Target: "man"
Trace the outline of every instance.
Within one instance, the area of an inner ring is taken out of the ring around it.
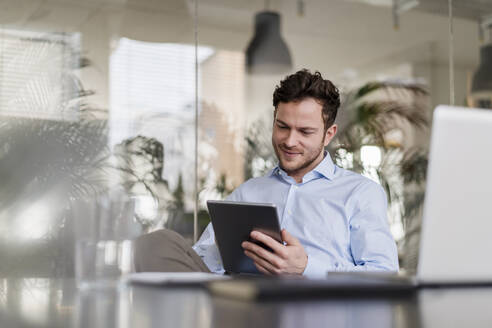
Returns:
[[[386,196],[381,186],[362,176],[335,166],[330,157],[324,150],[336,134],[337,126],[334,122],[340,102],[338,90],[330,81],[324,80],[319,72],[313,74],[305,69],[284,78],[276,88],[273,96],[274,116],[272,142],[279,164],[265,176],[248,180],[236,189],[227,199],[234,201],[272,203],[277,206],[284,244],[279,243],[268,236],[257,231],[252,231],[251,238],[270,247],[274,252],[268,251],[254,243],[246,241],[242,243],[245,254],[253,260],[258,271],[268,275],[291,274],[320,277],[331,271],[398,271],[398,261],[395,243],[389,231],[386,214]],[[165,237],[159,232],[153,237],[162,241],[172,239],[171,247],[179,252],[164,258],[169,261],[183,266],[184,271],[210,271],[218,273],[224,272],[215,242],[213,227],[209,225],[193,248],[186,248],[177,235],[168,232]],[[140,241],[149,250],[159,242],[147,243]],[[147,269],[155,268],[155,264],[147,265]],[[188,255],[179,257],[178,253]]]

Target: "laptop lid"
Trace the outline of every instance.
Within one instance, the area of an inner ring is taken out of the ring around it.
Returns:
[[[476,109],[440,106],[435,109],[432,131],[427,183],[417,277],[421,283],[492,283],[492,264],[490,260],[492,245],[492,110]]]

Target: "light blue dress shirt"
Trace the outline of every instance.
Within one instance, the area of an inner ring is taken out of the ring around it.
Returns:
[[[227,199],[233,201],[272,203],[276,205],[280,221],[281,228],[285,229],[300,240],[308,256],[308,262],[303,275],[310,277],[324,277],[328,272],[339,271],[388,271],[397,272],[399,268],[396,244],[390,232],[387,217],[387,199],[383,188],[375,182],[358,174],[336,166],[329,155],[325,155],[323,161],[315,168],[304,176],[301,183],[298,183],[278,166],[262,177],[250,179],[238,187]],[[193,247],[212,272],[219,273],[224,272],[219,253],[215,243],[213,227],[210,223],[199,240]]]

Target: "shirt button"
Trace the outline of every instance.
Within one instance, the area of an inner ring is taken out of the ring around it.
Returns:
[[[287,213],[292,214],[292,211],[290,210],[287,211],[289,212]]]

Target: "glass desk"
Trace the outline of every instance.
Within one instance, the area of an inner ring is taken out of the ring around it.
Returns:
[[[467,288],[423,289],[409,296],[389,299],[383,298],[338,298],[290,300],[261,302],[245,302],[210,296],[203,288],[173,288],[125,285],[118,289],[94,291],[78,291],[72,279],[51,279],[34,278],[30,279],[0,279],[0,327],[78,327],[104,328],[119,327],[125,328],[168,327],[316,327],[322,326],[337,327],[463,327],[492,327],[492,288]]]

